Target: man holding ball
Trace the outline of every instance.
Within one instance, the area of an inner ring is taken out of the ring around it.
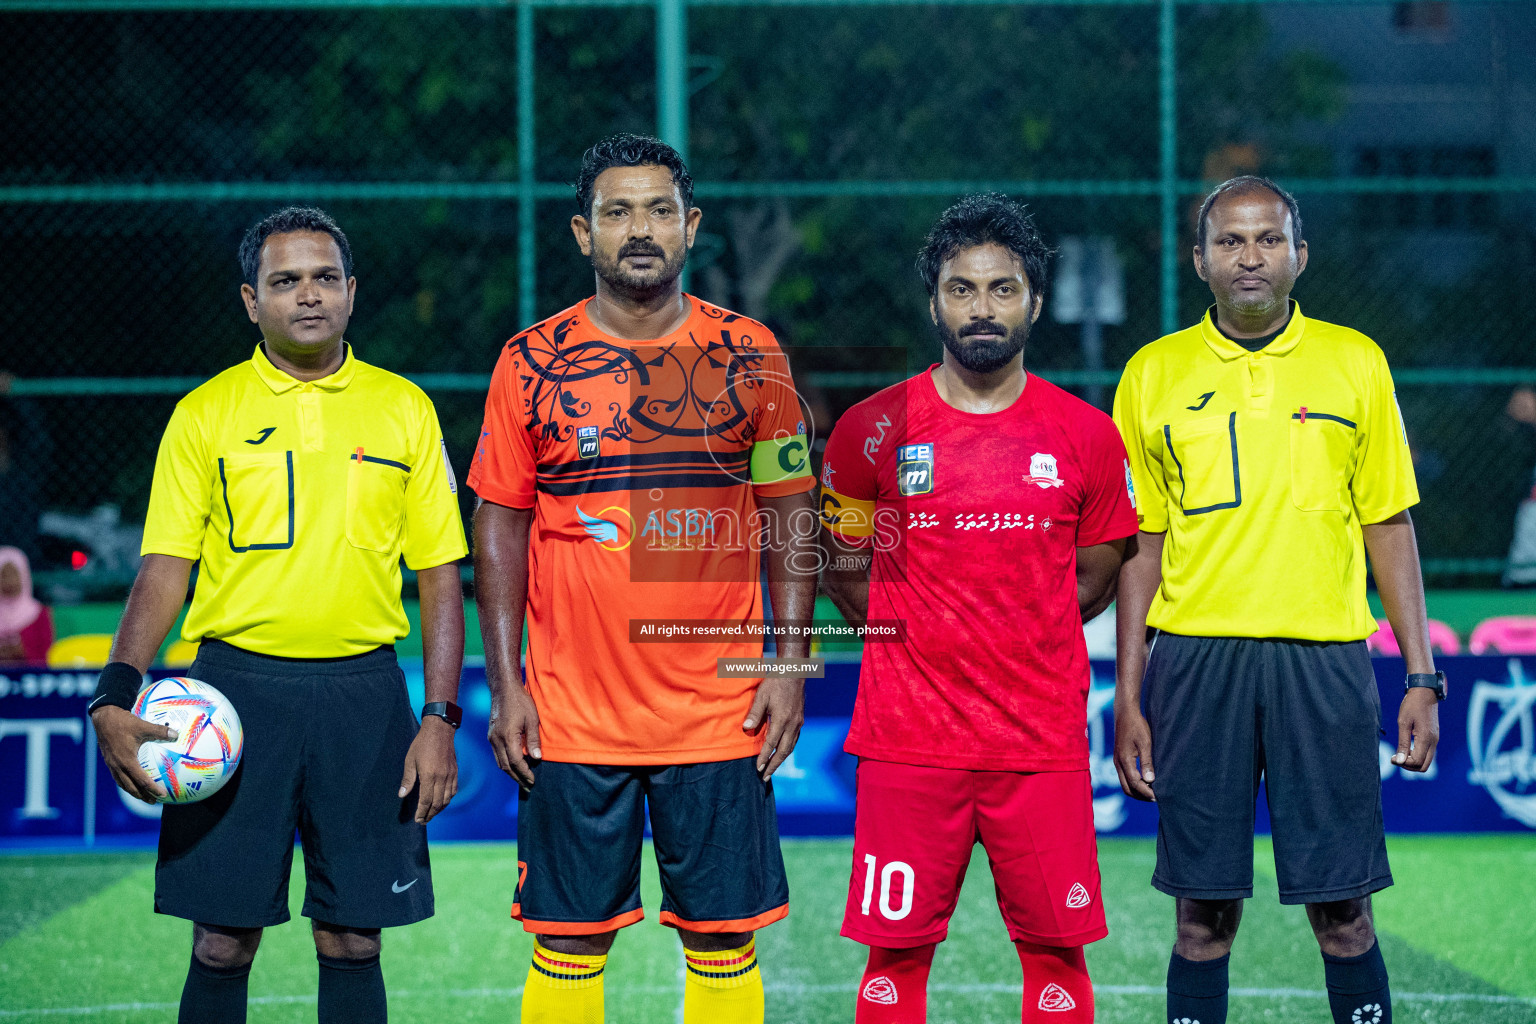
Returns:
[[[458,779],[453,744],[465,628],[457,560],[467,554],[454,479],[433,405],[414,384],[358,360],[344,339],[356,292],[349,241],[329,216],[316,209],[287,208],[247,231],[240,249],[245,310],[264,338],[251,359],[218,375],[177,403],[159,449],[138,573],[90,711],[104,760],[125,792],[149,803],[166,796],[136,761],[141,743],[171,738],[169,728],[138,719],[130,711],[143,676],[181,610],[194,562],[202,566],[181,636],[202,645],[189,674],[223,691],[237,710],[246,733],[242,764],[229,783],[205,801],[164,807],[156,875],[155,910],[194,921],[192,957],[180,1007],[180,1024],[224,1024],[246,1020],[247,979],[264,927],[288,921],[288,887],[295,829],[302,838],[307,882],[303,914],[311,918],[319,966],[318,1017],[321,1024],[385,1021],[387,1010],[379,957],[381,928],[419,922],[434,912],[425,823],[452,800]],[[426,700],[419,729],[392,646],[410,631],[400,594],[402,560],[417,573],[421,596]]]

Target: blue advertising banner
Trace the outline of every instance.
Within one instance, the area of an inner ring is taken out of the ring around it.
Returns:
[[[1396,709],[1402,695],[1403,663],[1397,659],[1374,659],[1383,712],[1380,764],[1386,825],[1393,832],[1536,830],[1536,658],[1460,657],[1438,659],[1452,681],[1450,697],[1441,707],[1441,741],[1433,770],[1421,775],[1402,771],[1389,762],[1396,747]],[[159,811],[122,795],[99,759],[85,708],[96,679],[94,672],[59,672],[39,668],[0,670],[0,847],[113,843],[151,844],[157,834]],[[774,778],[781,830],[784,835],[849,835],[853,829],[854,761],[842,751],[857,686],[858,664],[829,663],[825,678],[807,683],[807,718],[797,749]],[[468,667],[460,693],[466,715],[457,745],[460,791],[451,805],[430,826],[436,840],[507,840],[515,837],[518,787],[497,768],[485,739],[490,705],[483,667]],[[1156,829],[1156,806],[1131,800],[1121,793],[1113,763],[1113,664],[1095,661],[1087,715],[1096,823],[1101,834],[1148,835]],[[416,703],[423,699],[420,664],[403,664]],[[1267,829],[1267,811],[1261,795],[1257,827]],[[176,674],[162,669],[155,678]]]

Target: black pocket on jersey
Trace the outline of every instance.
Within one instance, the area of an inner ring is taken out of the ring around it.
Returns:
[[[218,459],[221,490],[228,522],[228,540],[231,550],[238,553],[256,550],[281,550],[293,547],[295,519],[293,452],[235,453]]]
[[[1179,494],[1180,506],[1186,515],[1194,515],[1238,507],[1241,503],[1241,485],[1236,430],[1236,413],[1224,416],[1207,417],[1164,426],[1165,443],[1172,465],[1165,465],[1164,472],[1170,492]]]

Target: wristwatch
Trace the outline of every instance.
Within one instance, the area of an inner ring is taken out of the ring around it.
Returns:
[[[1411,673],[1406,676],[1405,691],[1417,687],[1430,688],[1435,694],[1438,701],[1444,701],[1447,696],[1447,680],[1444,671],[1438,671],[1434,673]]]
[[[440,701],[425,703],[421,710],[421,718],[424,719],[429,716],[436,716],[441,718],[456,730],[460,727],[462,720],[462,709],[456,704],[450,701]]]

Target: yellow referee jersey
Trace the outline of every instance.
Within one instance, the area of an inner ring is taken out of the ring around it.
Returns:
[[[1115,397],[1114,417],[1127,447],[1142,531],[1165,532],[1161,586],[1151,605],[1148,624],[1177,634],[1347,641],[1368,637],[1376,628],[1366,601],[1362,524],[1378,523],[1418,502],[1410,453],[1386,359],[1374,341],[1351,329],[1304,318],[1298,305],[1284,331],[1263,349],[1252,353],[1220,333],[1208,311],[1202,323],[1144,346],[1128,363]]]
[[[433,405],[413,383],[356,359],[348,345],[339,370],[314,382],[300,382],[274,366],[259,345],[252,360],[225,371],[178,402],[159,448],[141,552],[202,560],[198,580],[182,634],[189,641],[212,637],[256,653],[295,658],[326,658],[356,654],[399,640],[410,631],[401,600],[401,557],[411,569],[433,568],[466,555],[454,477]]]

